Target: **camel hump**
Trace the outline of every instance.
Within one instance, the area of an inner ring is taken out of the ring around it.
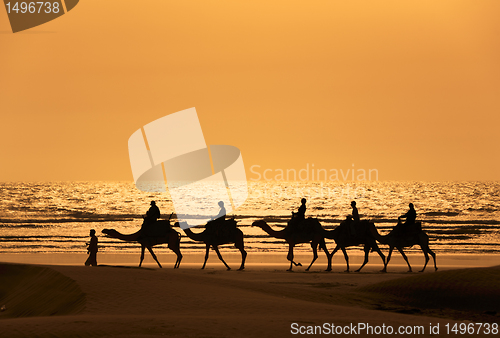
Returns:
[[[395,236],[398,237],[404,237],[418,235],[422,233],[423,233],[422,226],[421,222],[420,221],[412,223],[406,224],[402,223],[393,228],[389,235]]]
[[[206,227],[210,228],[212,227],[216,228],[223,227],[236,227],[237,225],[237,221],[233,218],[229,219],[222,220],[224,219],[218,219],[212,220],[208,222]]]
[[[214,234],[218,237],[223,238],[230,238],[233,236],[234,232],[238,230],[237,227],[237,221],[233,219],[230,219],[226,220],[219,220],[209,221],[207,224],[206,228],[210,233]]]
[[[228,226],[233,227],[237,227],[237,222],[234,218],[230,218],[232,219],[225,220],[225,225]]]
[[[351,237],[356,237],[363,236],[369,233],[370,229],[371,222],[368,220],[355,221],[353,220],[348,221],[344,220],[340,224],[338,228],[344,235]]]
[[[410,231],[417,233],[423,232],[422,231],[422,225],[420,221],[419,221],[417,222],[416,222],[410,225]]]
[[[306,233],[313,232],[317,230],[317,226],[320,222],[315,218],[313,218],[309,217],[309,218],[302,220],[298,219],[294,219],[288,222],[287,228],[295,232],[302,232]]]
[[[165,220],[158,220],[151,224],[147,225],[146,224],[145,230],[146,236],[151,237],[163,237],[169,234],[172,230],[172,228],[169,221]]]
[[[421,232],[422,232],[422,227],[421,222],[413,222],[415,223],[411,223],[403,225],[407,233],[412,234],[417,234]]]

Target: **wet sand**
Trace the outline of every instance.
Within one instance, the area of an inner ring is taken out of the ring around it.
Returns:
[[[38,253],[34,254],[26,253],[2,253],[0,257],[0,262],[28,264],[59,265],[82,265],[89,255],[82,253]],[[447,254],[437,253],[437,262],[439,269],[485,267],[500,265],[500,255],[490,254]],[[275,252],[261,253],[249,252],[246,262],[248,267],[268,265],[283,267],[287,269],[289,264],[286,258],[287,252]],[[140,257],[139,245],[135,253],[112,253],[98,252],[98,265],[109,265],[138,266]],[[192,264],[201,267],[204,257],[204,252],[183,252],[182,268]],[[221,253],[228,264],[234,268],[238,268],[241,261],[241,256],[239,252],[234,250],[230,252],[223,248]],[[408,270],[406,264],[398,252],[394,252],[390,261],[389,270],[400,272]],[[364,259],[362,250],[348,250],[352,270],[358,269]],[[410,263],[416,272],[424,265],[424,256],[421,252],[407,253]],[[176,257],[171,251],[166,253],[156,253],[159,260],[165,269],[173,267]],[[346,267],[343,253],[337,252],[332,260],[333,270],[337,272],[344,271]],[[375,253],[370,253],[369,262],[365,268],[381,269],[383,265],[379,256]],[[300,262],[307,267],[313,257],[311,252],[300,252],[295,254],[295,260]],[[326,258],[324,253],[318,252],[319,256],[311,269],[321,271],[326,268]],[[211,250],[207,265],[216,268],[223,268],[214,251]],[[148,252],[146,252],[143,266],[153,268],[158,267]],[[432,257],[429,262],[428,268],[432,268]],[[387,250],[382,251],[387,255]]]
[[[0,306],[5,305],[5,310],[0,312],[0,337],[140,337],[163,336],[192,337],[275,337],[294,336],[291,332],[306,331],[322,326],[323,334],[334,326],[349,326],[364,323],[375,330],[390,326],[394,329],[423,327],[423,336],[431,336],[430,325],[440,325],[440,334],[445,335],[445,324],[466,320],[478,322],[500,322],[500,267],[472,267],[496,262],[497,257],[479,258],[438,255],[438,272],[430,264],[424,273],[407,273],[407,267],[396,256],[389,266],[389,273],[380,273],[379,258],[371,255],[372,261],[359,273],[344,273],[345,265],[342,256],[335,256],[333,272],[324,272],[324,264],[319,260],[308,273],[304,267],[295,268],[295,272],[286,272],[287,265],[273,261],[284,259],[283,254],[267,258],[268,264],[250,260],[245,271],[226,271],[214,254],[205,270],[200,270],[203,254],[187,254],[180,269],[173,270],[168,255],[160,256],[164,269],[156,268],[149,256],[144,268],[135,267],[139,255],[98,256],[100,267],[86,267],[67,263],[77,259],[82,265],[86,255],[59,255],[59,261],[50,265],[0,263]],[[422,267],[423,257],[413,254],[410,258],[415,272]],[[239,261],[238,255],[222,255],[237,269]],[[360,256],[354,255],[351,260],[352,268],[357,268]],[[309,263],[310,255],[298,258],[304,263]]]

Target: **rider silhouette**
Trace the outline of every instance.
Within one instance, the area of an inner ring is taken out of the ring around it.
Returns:
[[[355,223],[356,223],[360,222],[360,218],[358,210],[356,206],[356,202],[352,200],[351,204],[352,210],[352,214],[347,216],[345,220],[349,227],[350,233],[352,236],[356,236],[356,234]]]
[[[160,219],[160,211],[155,202],[156,201],[151,201],[151,206],[147,212],[146,215],[145,219],[146,219],[151,223],[155,222],[159,217]]]
[[[405,214],[400,216],[399,218],[401,219],[402,218],[406,219],[405,223],[404,223],[405,225],[414,224],[417,216],[413,203],[409,203],[409,209]]]
[[[307,202],[305,198],[301,198],[301,206],[299,207],[297,212],[292,212],[292,217],[290,221],[287,223],[294,229],[303,229],[304,225],[303,222],[305,219],[306,206],[306,202]]]
[[[356,202],[354,201],[351,202],[352,212],[352,218],[355,222],[359,222],[360,220],[360,218],[357,207],[356,206]]]
[[[404,214],[398,217],[398,223],[395,230],[396,230],[395,234],[405,234],[410,228],[410,226],[414,225],[417,216],[416,212],[412,203],[410,203],[409,206],[409,210]],[[405,223],[402,223],[401,219],[405,219]]]
[[[160,219],[160,211],[155,202],[156,201],[151,201],[151,205],[145,216],[143,216],[144,221],[141,227],[141,234],[139,237],[145,236],[150,233],[151,226],[156,222],[159,217]]]
[[[226,216],[226,210],[224,206],[224,202],[223,201],[219,201],[218,204],[220,208],[218,215],[212,220],[217,221],[224,221]]]
[[[219,213],[206,224],[206,229],[210,230],[211,231],[215,231],[216,235],[221,235],[222,228],[225,227],[226,221],[225,223],[226,211],[223,201],[219,201],[218,204],[220,208]]]
[[[301,221],[305,219],[306,205],[306,199],[304,198],[302,198],[301,203],[301,205],[298,210],[297,213],[292,212],[292,220],[299,221]]]

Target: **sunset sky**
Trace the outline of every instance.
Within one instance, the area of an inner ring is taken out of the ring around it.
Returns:
[[[377,169],[381,180],[500,180],[500,2],[496,0],[405,1],[275,0],[271,1],[199,0],[83,0],[69,13],[39,27],[13,34],[4,8],[0,7],[0,112],[1,116],[0,181],[123,180],[132,180],[127,145],[129,136],[142,126],[161,117],[187,108],[196,107],[207,144],[229,144],[241,150],[249,179],[251,166],[259,165],[261,169],[301,169],[313,164],[317,168],[346,170],[352,168]]]

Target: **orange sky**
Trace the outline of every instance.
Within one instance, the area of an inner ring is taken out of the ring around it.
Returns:
[[[68,14],[41,26],[15,34],[11,33],[5,9],[0,8],[0,78],[1,150],[0,181],[71,180],[132,180],[127,145],[128,137],[141,126],[165,115],[196,106],[207,144],[230,144],[241,149],[249,177],[252,164],[271,169],[305,168],[308,163],[324,169],[376,168],[381,180],[500,180],[500,166],[498,132],[500,124],[500,2],[496,0],[404,1],[288,1],[83,0]]]

